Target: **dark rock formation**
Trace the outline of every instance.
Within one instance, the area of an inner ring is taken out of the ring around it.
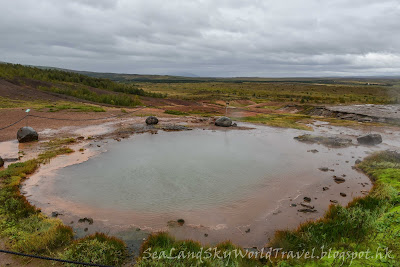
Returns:
[[[3,167],[4,165],[4,161],[0,156],[0,167]]]
[[[358,143],[365,145],[376,145],[382,143],[382,138],[380,134],[367,134],[369,135],[362,136],[357,138]]]
[[[159,122],[157,118],[153,116],[149,116],[146,120],[147,121],[145,121],[147,125],[154,125],[159,123],[157,122]]]
[[[36,141],[38,140],[38,133],[31,127],[23,127],[19,129],[17,133],[17,138],[20,143],[22,143]]]
[[[215,122],[216,127],[217,126],[224,127],[228,127],[232,126],[232,120],[230,118],[226,117],[222,117],[218,118]]]

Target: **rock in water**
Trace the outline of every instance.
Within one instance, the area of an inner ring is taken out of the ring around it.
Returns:
[[[380,134],[367,134],[369,135],[362,136],[357,138],[357,140],[360,144],[367,145],[376,145],[382,143],[382,138]]]
[[[4,161],[0,156],[0,167],[3,167],[4,165]]]
[[[232,120],[230,118],[226,117],[222,117],[218,118],[215,122],[216,127],[217,126],[224,127],[228,127],[232,126]]]
[[[19,129],[17,133],[17,138],[20,143],[22,143],[36,141],[38,140],[38,133],[31,127],[23,127]]]
[[[149,116],[146,120],[146,124],[149,125],[153,125],[158,124],[158,119],[154,116]]]

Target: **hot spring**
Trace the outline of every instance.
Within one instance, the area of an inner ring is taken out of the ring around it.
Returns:
[[[355,147],[331,149],[318,145],[304,144],[292,139],[302,131],[276,129],[268,127],[258,127],[252,130],[222,131],[196,130],[180,132],[161,132],[157,135],[149,134],[140,134],[119,142],[111,141],[105,145],[107,151],[90,158],[84,162],[58,169],[51,173],[37,174],[40,178],[31,183],[28,179],[25,189],[30,193],[29,201],[49,212],[56,209],[64,213],[76,214],[82,217],[89,216],[111,227],[135,226],[150,231],[169,230],[178,237],[195,239],[205,242],[213,242],[230,239],[242,245],[259,245],[267,242],[265,230],[295,226],[301,220],[321,216],[333,198],[345,204],[360,192],[353,189],[362,181],[369,181],[366,177],[351,168],[352,164],[347,162],[360,154]],[[300,202],[305,195],[312,197],[319,214],[300,214],[289,204]],[[347,183],[336,185],[332,179],[332,174],[347,174]],[[185,220],[185,227],[169,228],[167,223],[181,218]],[[323,166],[335,169],[335,173],[324,173],[317,169]],[[350,192],[348,199],[338,197],[339,191]],[[327,192],[322,192],[323,185],[333,187]],[[306,152],[315,148],[319,149],[319,153]],[[205,232],[209,233],[209,238],[204,237]]]

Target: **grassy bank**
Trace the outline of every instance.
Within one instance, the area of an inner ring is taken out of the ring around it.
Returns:
[[[142,104],[138,96],[133,96],[126,94],[99,94],[90,90],[87,88],[81,86],[77,87],[54,87],[56,86],[51,87],[39,86],[38,89],[44,91],[71,96],[76,98],[98,103],[113,105],[133,107]]]
[[[64,225],[59,219],[47,217],[38,209],[30,204],[20,192],[20,188],[22,183],[27,177],[38,169],[41,164],[45,164],[58,155],[68,154],[74,151],[63,145],[76,142],[71,138],[53,141],[44,146],[50,148],[35,159],[9,165],[7,169],[0,171],[0,235],[5,241],[6,247],[13,251],[59,257],[66,259],[120,266],[126,257],[125,246],[123,242],[106,236],[101,234],[98,234],[73,241],[73,232],[72,228]]]
[[[106,110],[99,106],[92,105],[80,103],[76,103],[65,101],[53,102],[41,100],[31,100],[31,101],[11,99],[10,98],[0,97],[0,109],[17,108],[21,109],[26,108],[34,109],[40,111],[58,112],[63,110],[81,112],[105,112]]]
[[[400,252],[400,199],[399,195],[400,189],[400,153],[387,151],[369,156],[357,167],[371,177],[374,184],[373,188],[368,196],[354,199],[346,208],[339,205],[331,205],[324,217],[319,220],[302,224],[295,230],[289,230],[277,231],[275,236],[268,246],[272,248],[282,249],[270,258],[265,256],[260,259],[235,258],[235,251],[241,250],[228,243],[217,245],[216,249],[222,252],[231,251],[231,257],[223,259],[217,258],[207,259],[207,247],[202,249],[198,243],[191,241],[177,241],[164,233],[151,236],[143,246],[138,266],[169,266],[173,265],[182,266],[194,265],[209,266],[253,266],[261,265],[274,266],[350,266],[399,266]],[[183,256],[192,253],[200,253],[204,257],[191,258],[166,258],[156,259],[151,255],[170,255],[171,248],[175,248],[171,256],[179,256],[180,251],[184,251]],[[306,259],[306,252],[318,256],[330,250],[331,256],[326,255],[321,259]],[[300,259],[293,259],[284,255],[289,252],[300,253]],[[366,258],[365,251],[370,251],[371,258]],[[390,252],[389,257],[385,251],[386,247]],[[358,258],[353,258],[355,254]]]

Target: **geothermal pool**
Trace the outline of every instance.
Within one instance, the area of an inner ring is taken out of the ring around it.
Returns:
[[[330,204],[329,200],[334,199],[344,204],[362,193],[361,182],[369,182],[368,178],[351,168],[357,158],[365,156],[364,151],[353,147],[337,149],[331,149],[318,145],[304,144],[292,139],[302,131],[276,129],[268,127],[260,127],[252,130],[222,131],[197,130],[181,132],[160,132],[156,134],[140,134],[119,142],[111,141],[105,145],[107,151],[90,158],[84,162],[58,169],[51,173],[42,174],[38,173],[34,184],[30,184],[29,179],[25,188],[30,194],[29,200],[49,212],[57,210],[65,214],[75,214],[90,217],[111,227],[115,225],[119,227],[133,226],[152,231],[169,230],[179,238],[191,238],[206,242],[215,242],[230,239],[241,245],[255,246],[266,242],[266,230],[296,226],[300,221],[321,216]],[[291,203],[300,203],[304,196],[313,197],[312,203],[319,212],[312,214],[299,214],[296,208],[289,207]],[[185,227],[169,228],[167,223],[181,218],[185,220]],[[346,183],[338,184],[333,182],[332,176],[346,174]],[[317,169],[325,166],[336,170],[334,172],[323,172]],[[340,197],[338,192],[347,192],[348,198]],[[330,191],[322,192],[323,186],[330,186]],[[306,152],[316,148],[318,153]],[[208,233],[209,237],[204,237],[204,233]]]

